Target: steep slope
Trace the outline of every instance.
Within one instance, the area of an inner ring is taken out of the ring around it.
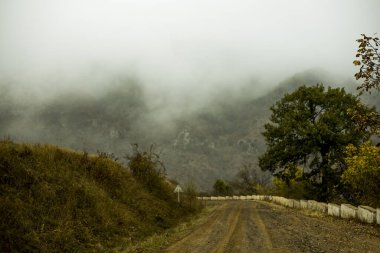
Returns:
[[[169,227],[173,226],[192,211],[180,205],[176,201],[172,185],[162,181],[159,185],[159,192],[152,191],[135,179],[126,168],[103,155],[99,156],[90,156],[85,153],[80,153],[47,145],[38,145],[16,144],[10,141],[1,141],[0,146],[0,252],[106,252],[117,247],[122,248],[137,243],[153,233],[158,233]]]

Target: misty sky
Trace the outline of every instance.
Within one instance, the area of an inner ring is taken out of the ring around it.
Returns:
[[[263,86],[273,85],[280,80],[297,72],[312,68],[321,67],[331,72],[349,77],[354,75],[356,69],[352,64],[357,46],[356,40],[362,32],[371,35],[380,31],[379,19],[380,1],[376,0],[195,0],[35,0],[0,0],[0,81],[10,83],[16,87],[40,87],[44,93],[75,87],[90,90],[105,89],[114,76],[130,76],[139,80],[152,90],[187,94],[196,91],[198,95],[211,93],[216,88],[243,84],[253,80],[260,80]]]

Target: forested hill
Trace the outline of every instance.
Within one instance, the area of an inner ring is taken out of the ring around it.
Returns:
[[[159,107],[152,107],[142,85],[134,81],[127,81],[115,86],[106,93],[97,96],[77,93],[65,94],[41,102],[28,99],[21,101],[9,95],[12,91],[9,86],[2,87],[0,110],[0,135],[4,136],[9,135],[16,140],[29,142],[50,143],[92,152],[101,151],[113,153],[120,158],[131,151],[131,144],[138,143],[141,148],[149,148],[150,144],[155,144],[155,148],[165,163],[168,176],[182,183],[190,181],[195,183],[203,190],[209,189],[216,178],[232,179],[243,164],[249,162],[255,164],[258,156],[264,152],[265,148],[261,134],[264,124],[269,118],[271,105],[286,93],[292,91],[302,84],[311,85],[318,83],[335,86],[346,87],[346,90],[354,90],[355,85],[349,80],[343,80],[332,76],[320,69],[297,74],[279,84],[275,88],[260,96],[255,93],[255,82],[247,89],[253,94],[244,94],[244,96],[230,96],[228,92],[217,95],[201,108],[192,111],[172,115]],[[371,103],[380,103],[374,96]],[[158,115],[164,115],[158,121]]]

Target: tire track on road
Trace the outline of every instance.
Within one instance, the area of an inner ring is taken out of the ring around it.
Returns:
[[[258,229],[258,231],[257,231],[260,235],[263,245],[262,245],[265,252],[273,252],[273,246],[272,242],[265,225],[258,211],[257,207],[258,207],[256,203],[254,208],[252,208],[252,212],[251,216],[252,220],[256,225]]]
[[[273,213],[274,211],[272,206],[268,205],[268,203],[263,203],[259,201],[254,201],[254,206],[252,209],[253,211],[251,216],[252,220],[255,224],[260,235],[260,240],[249,240],[252,242],[258,241],[262,242],[261,248],[256,252],[271,252],[276,253],[274,252],[285,253],[295,253],[288,248],[286,244],[282,243],[275,238],[273,234],[278,234],[277,227],[271,226],[271,222],[268,221],[269,214]]]
[[[277,206],[273,204],[260,201],[227,201],[217,203],[220,207],[216,208],[207,221],[179,241],[168,248],[166,252],[175,253],[217,253],[226,252],[231,253],[272,252],[283,253],[287,252],[291,253],[306,252],[316,253],[323,252],[377,252],[380,247],[380,231],[377,227],[341,220],[333,219],[329,217],[312,217],[305,215],[300,211]]]
[[[219,235],[222,231],[221,227],[225,226],[225,223],[231,215],[229,211],[228,205],[224,204],[218,207],[207,221],[207,222],[202,225],[194,231],[189,234],[168,248],[165,252],[171,253],[184,252],[194,253],[205,252],[211,252],[215,238],[219,238]]]
[[[230,242],[233,235],[239,233],[235,230],[237,230],[241,229],[241,227],[237,225],[240,220],[241,222],[241,216],[242,206],[240,202],[239,205],[235,205],[235,207],[238,206],[238,208],[236,211],[234,210],[230,213],[230,217],[232,217],[231,222],[229,218],[225,225],[229,224],[229,226],[226,226],[226,231],[222,239],[219,243],[219,246],[212,251],[210,252],[215,253],[221,253],[226,252],[226,249]]]
[[[242,204],[242,208],[239,220],[232,235],[224,252],[243,253],[250,253],[253,251],[252,250],[249,246],[249,241],[248,232],[247,226],[251,212],[252,203],[248,202],[243,202]]]

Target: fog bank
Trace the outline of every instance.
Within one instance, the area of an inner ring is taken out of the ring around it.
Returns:
[[[361,33],[373,34],[378,31],[378,13],[380,2],[376,0],[335,0],[309,1],[301,0],[279,1],[250,1],[208,0],[184,1],[164,0],[160,1],[104,0],[33,0],[2,0],[0,4],[0,81],[9,82],[20,90],[30,89],[41,95],[57,93],[75,88],[93,93],[102,92],[118,78],[136,78],[154,94],[164,94],[176,103],[190,99],[207,100],[209,94],[220,88],[229,89],[255,81],[256,93],[297,72],[316,67],[322,67],[335,74],[352,76],[355,70],[352,63],[357,45],[355,41]]]

